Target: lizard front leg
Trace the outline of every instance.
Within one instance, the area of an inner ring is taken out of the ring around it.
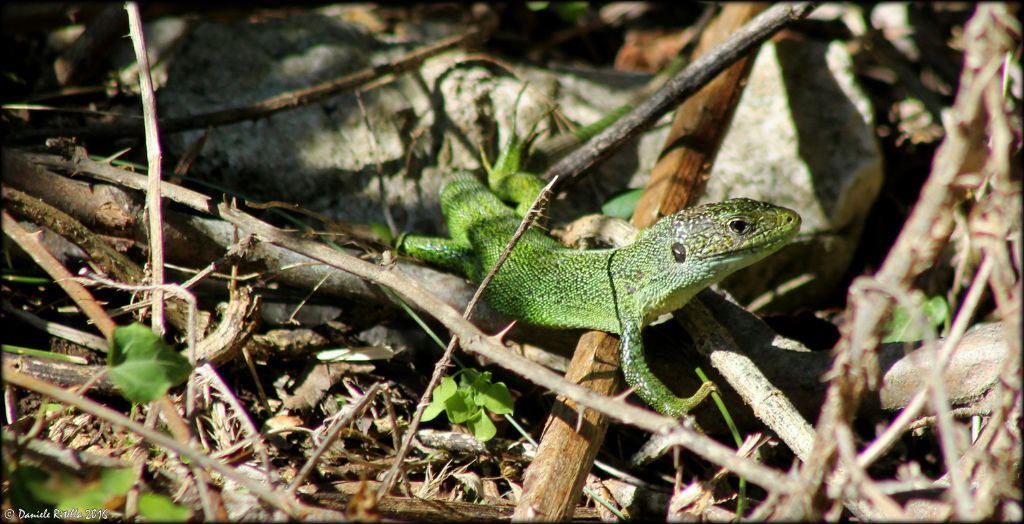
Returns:
[[[470,267],[474,261],[472,249],[469,245],[452,239],[410,234],[401,236],[396,243],[398,252],[443,268],[447,270],[459,273],[465,276],[470,274]]]
[[[707,395],[716,390],[715,385],[711,382],[704,382],[695,394],[686,398],[676,396],[665,384],[652,373],[645,359],[640,322],[623,322],[619,352],[622,371],[627,383],[642,400],[660,413],[675,418],[680,418],[700,403]]]

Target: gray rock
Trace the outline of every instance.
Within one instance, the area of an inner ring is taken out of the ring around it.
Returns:
[[[565,75],[523,67],[529,81],[516,114],[514,107],[524,82],[494,64],[467,59],[463,51],[453,51],[426,61],[415,76],[410,74],[361,94],[365,117],[354,94],[342,94],[320,103],[213,130],[190,174],[207,178],[259,200],[291,201],[341,220],[384,223],[384,206],[394,215],[398,229],[437,233],[445,231],[435,196],[443,183],[455,170],[480,170],[479,148],[482,144],[492,157],[508,138],[514,112],[521,134],[556,103],[570,119],[586,123],[627,100],[629,94],[646,80],[644,76],[600,73]],[[174,117],[233,107],[274,96],[393,59],[415,46],[383,43],[357,25],[318,13],[256,23],[201,21],[183,39],[183,45],[171,59],[166,85],[158,93],[161,116]],[[636,171],[635,153],[624,152],[601,169],[615,176],[617,185],[582,184],[570,197],[556,200],[551,213],[555,221],[567,221],[586,212],[593,212]],[[201,134],[200,130],[166,136],[164,145],[172,157],[181,155]]]
[[[803,218],[801,238],[769,259],[739,272],[722,283],[742,304],[756,301],[757,306],[766,310],[788,308],[798,304],[810,305],[830,295],[848,267],[861,236],[864,221],[879,192],[883,180],[882,157],[873,132],[873,116],[870,102],[855,81],[851,58],[842,44],[786,40],[777,44],[767,43],[760,51],[733,120],[714,165],[703,203],[734,197],[749,197],[796,209]],[[755,287],[748,286],[750,282],[765,283]]]
[[[411,107],[405,96],[391,85],[362,94],[366,115],[365,120],[354,93],[341,94],[318,104],[296,108],[267,117],[213,129],[192,174],[206,177],[257,199],[291,201],[319,210],[342,206],[348,211],[346,218],[363,221],[381,221],[380,203],[364,198],[350,198],[374,184],[378,163],[386,174],[402,162],[406,152],[398,131]],[[172,59],[166,85],[158,94],[161,116],[176,117],[223,109],[250,103],[348,74],[388,58],[393,46],[384,45],[359,26],[314,13],[255,23],[240,21],[198,23],[184,39],[184,45]],[[178,156],[202,134],[201,130],[167,136],[167,150]],[[374,147],[370,148],[371,134],[364,122],[368,120],[373,127]]]

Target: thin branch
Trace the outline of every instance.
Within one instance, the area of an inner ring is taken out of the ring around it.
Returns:
[[[370,388],[355,405],[345,407],[349,412],[337,418],[320,444],[309,457],[303,466],[288,487],[288,492],[294,496],[295,492],[302,484],[312,471],[326,451],[331,448],[340,434],[341,430],[349,425],[354,418],[361,413],[372,401],[376,397],[380,384],[376,383]]]
[[[272,482],[275,476],[270,461],[266,441],[252,420],[251,416],[231,389],[223,380],[218,372],[209,362],[196,368],[196,373],[208,381],[213,388],[220,394],[221,400],[230,407],[235,418],[249,436],[246,440],[251,443],[262,463],[268,484]]]
[[[935,368],[944,369],[948,366],[954,351],[963,337],[977,308],[984,291],[986,289],[993,265],[991,257],[983,259],[958,313],[952,323],[949,334],[944,341],[942,347],[934,361]],[[930,388],[920,390],[885,431],[860,453],[857,463],[862,467],[866,467],[878,459],[895,444],[897,439],[909,428],[911,423],[917,418],[928,400]]]
[[[700,352],[707,355],[713,367],[723,375],[731,386],[755,412],[759,419],[779,435],[782,440],[800,460],[807,460],[814,441],[814,430],[793,405],[789,398],[782,394],[771,382],[745,352],[741,350],[731,334],[715,318],[703,301],[710,291],[704,291],[687,304],[676,318],[693,338]]]
[[[1012,18],[1004,4],[980,4],[965,26],[965,68],[947,127],[947,135],[936,153],[930,174],[903,229],[875,277],[883,286],[904,288],[917,276],[932,266],[953,230],[952,208],[962,197],[955,181],[960,174],[977,170],[988,155],[986,145],[985,112],[982,102],[985,91],[998,88],[998,82],[994,82],[1012,39],[996,21]],[[814,451],[800,470],[806,488],[803,494],[788,501],[782,511],[782,518],[805,518],[819,487],[829,473],[836,454],[834,428],[851,420],[865,388],[876,385],[879,373],[876,352],[881,324],[890,309],[890,300],[877,294],[853,293],[850,297],[850,321],[844,326],[842,338],[835,348],[836,359],[829,376],[831,382],[817,428],[818,433]],[[972,516],[962,504],[956,504],[956,518],[966,519]]]
[[[165,333],[163,292],[164,274],[162,200],[160,190],[162,153],[160,148],[155,97],[139,7],[136,2],[126,2],[125,7],[128,14],[129,30],[139,68],[140,83],[148,166],[148,186],[146,192],[146,204],[149,221],[149,236],[150,258],[153,288],[151,321],[154,332],[161,336]]]
[[[837,484],[837,491],[841,491],[845,487],[852,488],[860,493],[839,493],[840,496],[851,498],[858,495],[871,501],[874,507],[878,510],[877,515],[882,519],[890,521],[905,521],[910,520],[910,515],[906,514],[897,502],[880,490],[865,470],[857,465],[855,445],[856,440],[849,426],[840,424],[837,428],[837,448],[845,466],[845,471],[851,483],[842,482]]]

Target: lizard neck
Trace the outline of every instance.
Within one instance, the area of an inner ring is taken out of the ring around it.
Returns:
[[[612,284],[616,297],[617,315],[622,323],[637,323],[643,327],[664,313],[676,310],[688,301],[703,285],[705,278],[696,271],[682,270],[672,257],[670,247],[673,241],[671,223],[663,219],[641,233],[635,241],[612,252],[609,263]]]

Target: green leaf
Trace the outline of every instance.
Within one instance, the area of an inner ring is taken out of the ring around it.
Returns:
[[[940,296],[934,296],[925,303],[923,307],[924,312],[930,323],[938,329],[939,326],[948,325],[951,319],[951,312],[948,304],[944,297]]]
[[[643,188],[628,189],[613,195],[608,199],[602,207],[602,213],[608,216],[629,220],[634,212],[641,196],[643,193]]]
[[[100,481],[100,486],[103,491],[112,495],[125,495],[134,485],[136,480],[133,468],[111,468],[102,470]]]
[[[561,17],[563,21],[571,23],[576,23],[585,15],[589,8],[588,2],[558,2],[552,6],[556,13]]]
[[[46,485],[49,475],[45,470],[32,465],[20,465],[15,468],[8,469],[11,461],[5,461],[5,476],[9,481],[9,489],[5,494],[5,501],[9,499],[11,506],[23,509],[29,513],[38,513],[52,506],[54,502]]]
[[[466,395],[472,398],[473,404],[477,406],[483,406],[484,402],[481,397],[482,393],[490,387],[490,372],[480,373],[474,370],[467,370],[465,377],[465,381],[462,388]]]
[[[477,404],[482,406],[496,414],[511,414],[513,411],[513,399],[507,387],[504,383],[498,382],[499,383],[489,384],[487,388],[481,391],[476,400],[482,401]]]
[[[466,423],[469,428],[478,440],[485,442],[491,439],[496,435],[497,429],[483,410],[477,412],[477,415],[469,419]]]
[[[466,424],[478,439],[485,441],[493,437],[496,433],[497,429],[487,417],[485,409],[497,414],[512,413],[512,398],[506,385],[502,383],[491,384],[491,373],[464,368],[451,377],[443,378],[433,393],[431,402],[424,411],[423,421],[434,420],[443,410],[451,423]],[[454,379],[458,376],[458,386]]]
[[[438,401],[443,402],[457,393],[458,387],[454,380],[450,377],[443,377],[435,389],[432,394],[434,401]]]
[[[424,413],[421,420],[425,421],[429,421],[435,419],[441,413],[445,411],[445,406],[444,401],[439,401],[435,398],[424,410]]]
[[[898,305],[894,307],[892,315],[883,331],[884,335],[882,341],[886,343],[897,342],[909,342],[923,339],[924,334],[914,321],[912,315],[903,307]],[[940,296],[934,296],[925,301],[920,307],[920,311],[926,318],[929,325],[933,328],[938,328],[948,323],[950,316],[950,309],[944,297]],[[923,295],[916,293],[914,299],[919,303]]]
[[[470,403],[465,393],[461,392],[452,396],[445,400],[445,410],[450,421],[454,423],[464,423],[478,412],[480,409]]]
[[[386,224],[376,223],[370,223],[369,226],[373,233],[377,235],[381,242],[386,245],[391,245],[395,239],[394,238],[389,228]]]
[[[460,381],[460,387],[470,387],[479,380],[481,376],[481,372],[475,369],[469,368],[461,369],[458,374]]]
[[[126,399],[138,403],[148,402],[161,397],[171,388],[184,382],[192,371],[191,365],[158,336],[145,326],[137,323],[131,325],[117,328],[112,338],[108,355],[111,381],[119,388]]]
[[[65,518],[78,520],[94,518],[97,512],[113,504],[120,504],[119,498],[124,496],[135,483],[135,475],[131,468],[111,468],[100,470],[98,478],[83,479],[66,472],[51,473],[45,470],[31,466],[20,466],[12,472],[10,493],[12,505],[33,512],[51,508],[63,513]]]
[[[112,468],[101,470],[99,482],[76,482],[66,485],[67,491],[61,496],[61,500],[56,509],[84,517],[88,514],[107,506],[110,501],[118,497],[124,496],[135,483],[135,475],[132,468]]]
[[[191,509],[174,504],[171,499],[163,495],[149,493],[145,493],[140,495],[138,503],[139,514],[147,520],[181,522],[188,520],[192,515]]]
[[[458,389],[454,380],[450,377],[443,377],[438,385],[432,392],[432,401],[424,411],[422,420],[427,421],[433,420],[441,413],[446,411],[446,401],[456,394]]]
[[[901,342],[910,340],[908,334],[910,330],[911,318],[905,309],[897,305],[893,310],[892,314],[884,329],[883,343],[897,342]]]

